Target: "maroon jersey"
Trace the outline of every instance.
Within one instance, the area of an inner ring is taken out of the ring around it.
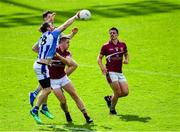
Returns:
[[[113,72],[117,72],[122,73],[122,68],[123,54],[127,53],[127,48],[125,43],[123,42],[119,42],[118,40],[118,43],[116,45],[114,44],[110,41],[109,42],[105,44],[102,46],[100,54],[104,55],[105,57],[106,55],[106,67],[108,71]]]
[[[50,78],[53,79],[59,79],[66,75],[65,70],[64,72],[65,66],[65,64],[60,60],[56,57],[54,57],[52,61],[53,61],[52,66],[49,66],[49,70]],[[58,48],[60,47],[56,48],[56,52],[60,54],[60,55],[64,57],[69,56],[71,56],[70,52],[65,50],[65,51],[62,52],[60,48]]]

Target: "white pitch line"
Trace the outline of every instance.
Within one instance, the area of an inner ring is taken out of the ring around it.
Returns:
[[[147,74],[150,75],[154,75],[167,76],[176,77],[180,77],[180,74],[170,73],[163,72],[159,72],[144,70],[130,69],[128,69],[124,71],[127,71],[137,73]]]
[[[35,61],[35,59],[30,58],[16,57],[10,57],[10,56],[8,57],[4,56],[0,56],[0,59],[7,59],[7,61],[11,60],[24,61]]]
[[[180,74],[170,73],[162,72],[158,72],[146,70],[142,70],[132,69],[124,69],[123,71],[131,72],[136,73],[146,74],[151,75],[156,75],[165,76],[180,77]],[[80,67],[93,68],[99,68],[97,64],[97,66],[93,65],[83,64],[79,64]]]
[[[173,73],[161,72],[152,71],[146,70],[129,69],[124,69],[124,71],[136,73],[146,74],[149,75],[154,75],[165,76],[178,77],[179,79],[180,75],[180,74]],[[7,61],[11,60],[22,61],[32,61],[32,62],[36,60],[37,59],[30,58],[26,58],[20,57],[22,58],[14,57],[9,56],[9,57],[4,56],[0,56],[1,62],[3,58],[3,62],[5,58],[6,60],[7,58]],[[83,64],[79,64],[80,67],[85,68],[95,68],[99,69],[98,65]]]

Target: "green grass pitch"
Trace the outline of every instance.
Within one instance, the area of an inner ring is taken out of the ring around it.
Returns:
[[[83,0],[1,0],[0,2],[0,98],[0,131],[180,131],[180,37],[180,0]],[[67,100],[74,124],[67,125],[63,111],[59,108],[59,102],[53,94],[49,95],[48,105],[51,112],[55,115],[55,119],[49,120],[40,113],[40,117],[45,124],[43,125],[37,125],[29,113],[30,109],[28,93],[36,88],[38,83],[34,72],[32,66],[36,58],[36,54],[32,52],[31,47],[38,39],[40,35],[38,28],[42,21],[41,15],[43,11],[48,9],[57,12],[55,21],[55,25],[59,25],[76,12],[81,9],[89,9],[92,14],[92,18],[87,21],[78,20],[69,28],[65,32],[67,35],[73,27],[78,27],[80,32],[71,40],[70,50],[79,67],[70,77],[76,88],[79,95],[84,102],[90,115],[94,119],[94,124],[90,125],[84,124],[85,120],[70,97],[66,94]],[[123,66],[124,73],[128,81],[130,93],[128,97],[120,99],[117,105],[118,116],[110,116],[103,97],[112,92],[100,70],[97,64],[97,56],[102,45],[109,40],[108,31],[112,26],[117,27],[120,31],[119,39],[125,41],[128,47],[130,58],[130,63]]]

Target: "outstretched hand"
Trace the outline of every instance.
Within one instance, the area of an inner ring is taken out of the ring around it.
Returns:
[[[79,10],[76,14],[77,18],[80,18],[80,12]]]

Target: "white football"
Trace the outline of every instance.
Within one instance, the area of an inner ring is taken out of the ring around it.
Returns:
[[[82,10],[81,10],[79,14],[80,19],[86,20],[91,18],[91,12],[88,10],[84,10],[86,9]]]

